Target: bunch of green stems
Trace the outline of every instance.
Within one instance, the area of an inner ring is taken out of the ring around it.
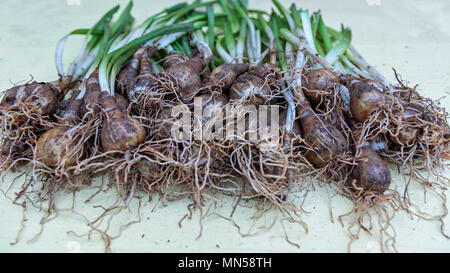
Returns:
[[[248,62],[255,65],[262,63],[269,56],[270,51],[276,48],[278,57],[278,64],[281,69],[286,68],[286,59],[279,57],[295,52],[284,52],[284,42],[290,43],[292,49],[304,52],[305,64],[310,60],[314,68],[323,67],[335,72],[353,75],[376,81],[387,90],[391,88],[389,82],[372,66],[363,58],[351,43],[352,35],[350,29],[342,27],[339,31],[325,25],[320,11],[314,12],[311,16],[307,10],[298,9],[294,3],[287,9],[277,0],[272,0],[276,10],[272,9],[270,13],[262,10],[248,9],[248,1],[236,0],[221,0],[205,1],[197,0],[189,4],[184,2],[165,9],[149,17],[133,28],[134,19],[131,14],[132,2],[128,4],[116,21],[112,23],[112,18],[119,8],[118,6],[111,9],[90,29],[77,29],[62,38],[58,44],[55,57],[57,70],[61,78],[73,81],[87,78],[95,69],[99,68],[99,79],[102,90],[114,94],[114,82],[118,72],[141,45],[153,45],[168,52],[178,51],[190,56],[192,43],[207,55],[216,57],[211,64],[212,69],[223,63],[237,63]],[[78,56],[70,65],[68,71],[64,72],[62,62],[62,54],[67,40],[70,35],[85,35],[85,40]],[[190,39],[184,34],[192,34]]]

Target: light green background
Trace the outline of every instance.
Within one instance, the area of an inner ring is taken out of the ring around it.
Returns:
[[[321,9],[327,24],[336,27],[342,22],[353,30],[353,42],[362,54],[393,82],[394,78],[391,68],[395,67],[411,85],[419,84],[420,93],[434,99],[440,99],[442,106],[448,107],[450,103],[450,2],[446,0],[421,1],[417,0],[349,0],[343,1],[304,0],[296,1],[298,6],[312,10]],[[263,231],[253,236],[241,237],[234,226],[213,214],[203,220],[203,235],[197,240],[199,229],[198,212],[180,228],[177,223],[187,211],[188,200],[170,202],[166,208],[156,204],[155,199],[141,208],[142,221],[125,230],[120,238],[114,240],[111,247],[114,252],[325,252],[347,252],[348,236],[335,217],[351,209],[350,203],[337,196],[328,201],[332,193],[325,188],[317,188],[314,192],[310,192],[303,207],[311,213],[302,215],[302,219],[309,225],[309,231],[307,235],[299,225],[283,222],[290,241],[300,244],[300,250],[286,242],[282,226],[278,221],[271,230]],[[55,46],[59,38],[75,28],[91,26],[105,11],[116,3],[125,5],[127,1],[49,0],[43,1],[3,0],[0,15],[0,90],[4,90],[21,81],[30,79],[30,75],[41,82],[57,79],[53,61]],[[59,217],[45,225],[42,236],[36,242],[28,242],[40,229],[39,220],[43,213],[29,206],[26,215],[27,221],[19,243],[11,246],[20,227],[22,209],[11,204],[10,200],[0,194],[0,252],[103,252],[103,244],[96,234],[89,240],[66,234],[69,229],[81,234],[86,231],[86,224],[82,218],[72,213],[61,213]],[[450,252],[450,240],[445,239],[439,232],[439,223],[413,219],[399,212],[393,221],[397,234],[397,249],[401,252]],[[173,4],[178,1],[154,1],[136,0],[133,12],[138,22],[163,8]],[[361,238],[353,244],[352,250],[359,252],[379,252],[377,232],[371,238],[361,233]],[[234,217],[244,232],[250,227],[253,210],[239,207]],[[113,222],[113,234],[117,234],[119,226],[137,218],[135,202],[131,210],[122,212]],[[87,190],[78,195],[77,211],[91,218],[102,210],[81,202],[87,198]],[[232,206],[232,199],[218,202],[217,212],[228,216]],[[427,205],[419,202],[426,210],[438,212],[440,207],[430,194]],[[114,199],[113,191],[96,199],[94,204],[106,204]],[[250,5],[265,9],[272,7],[271,1],[250,1]],[[60,195],[58,204],[62,207],[70,207],[71,195]],[[79,44],[75,39],[74,46],[68,46],[66,58],[74,57]],[[403,179],[393,170],[393,185],[402,189]],[[411,190],[412,197],[421,199],[423,190],[414,186]],[[334,223],[330,221],[329,210],[330,203],[334,214]],[[267,214],[264,219],[269,225],[274,214]],[[450,222],[447,217],[445,230],[450,234]],[[12,179],[13,175],[7,175],[5,183]],[[255,232],[262,222],[258,221],[254,228]],[[286,6],[292,1],[283,1]],[[2,190],[8,184],[2,183]],[[12,197],[13,189],[7,196]]]

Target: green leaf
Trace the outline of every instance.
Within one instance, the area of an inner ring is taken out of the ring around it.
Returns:
[[[302,21],[300,12],[297,9],[294,3],[292,6],[291,4],[291,12],[294,22],[295,26],[300,29],[303,29]]]
[[[237,33],[239,30],[239,23],[234,13],[232,13],[230,9],[226,0],[219,0],[219,3],[223,11],[227,16],[229,20],[231,30],[233,33]]]
[[[225,44],[227,49],[231,56],[235,56],[236,52],[236,46],[233,34],[231,28],[231,26],[226,22],[224,22],[224,26]]]
[[[331,64],[332,64],[338,60],[347,50],[350,46],[351,44],[352,34],[350,29],[348,28],[344,28],[343,24],[342,26],[341,24],[341,30],[338,42],[327,54],[326,56],[326,60]]]
[[[325,46],[326,53],[327,52],[331,51],[332,45],[330,37],[330,36],[326,27],[323,21],[322,16],[320,16],[319,21],[318,27],[319,34]]]
[[[215,22],[214,9],[213,5],[209,5],[207,8],[208,26],[208,41],[210,49],[212,49],[214,48],[214,44],[215,36],[214,38]]]
[[[276,15],[272,14],[275,16],[271,16],[270,24],[274,35],[275,44],[278,54],[277,54],[280,67],[282,71],[287,71],[287,63],[285,57],[284,50],[284,46],[282,42],[279,37],[279,27],[277,23]]]

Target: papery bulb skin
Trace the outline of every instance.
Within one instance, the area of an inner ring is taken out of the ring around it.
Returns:
[[[32,82],[33,83],[16,86],[6,90],[4,95],[0,103],[0,106],[7,107],[12,110],[19,110],[21,107],[25,107],[30,110],[42,116],[46,116],[52,114],[56,110],[57,98],[57,89],[52,85],[48,83],[44,83]]]
[[[74,140],[70,133],[70,127],[58,127],[49,130],[44,133],[38,140],[36,147],[36,153],[38,158],[46,165],[50,167],[55,167],[61,164],[67,153],[70,153],[74,146],[76,140]],[[69,167],[75,165],[78,156],[74,154],[68,158],[64,159],[66,160],[64,166]]]
[[[326,165],[330,162],[337,159],[349,150],[348,143],[344,135],[328,122],[322,119],[313,112],[309,105],[302,105],[297,107],[303,134],[305,141],[314,151],[308,150],[306,153],[306,157],[315,167],[322,167]]]
[[[62,164],[67,167],[74,166],[76,163],[83,155],[78,153],[73,153],[76,143],[78,139],[72,135],[72,129],[76,122],[76,118],[80,109],[81,104],[81,100],[73,100],[68,103],[63,115],[57,118],[58,122],[61,126],[49,130],[40,136],[36,145],[36,153],[38,158],[46,165],[50,167],[55,167]]]
[[[350,109],[353,116],[358,122],[363,122],[368,119],[370,115],[378,109],[382,105],[384,100],[383,96],[383,92],[378,89],[372,85],[361,81],[354,81],[349,84],[350,100]]]
[[[124,151],[131,150],[137,147],[145,141],[146,135],[145,129],[137,119],[128,117],[129,116],[119,109],[114,97],[110,96],[107,92],[102,92],[100,96],[100,100],[102,103],[102,107],[106,114],[105,120],[101,132],[101,138],[102,146],[104,151]]]
[[[335,88],[339,86],[339,80],[333,73],[326,69],[317,69],[304,72],[304,79],[302,79],[303,92],[312,104],[317,104],[329,97],[333,97]]]
[[[262,63],[250,71],[249,74],[257,76],[265,81],[269,86],[269,87],[274,88],[278,86],[282,77],[280,68],[276,65],[271,63]]]
[[[229,89],[237,77],[242,74],[249,70],[249,64],[241,64],[224,64],[217,67],[213,70],[209,78],[210,85],[217,86],[221,87],[222,91],[225,91]]]
[[[354,167],[351,176],[354,180],[355,190],[361,189],[365,192],[373,192],[377,194],[383,194],[389,187],[391,182],[391,178],[389,169],[385,162],[381,159],[377,153],[369,146],[365,146],[361,148],[359,156],[356,160],[357,166]]]
[[[269,100],[271,92],[269,87],[263,79],[254,75],[242,74],[236,79],[230,89],[229,93],[230,101],[233,103],[247,103],[257,105],[263,105]]]
[[[196,56],[187,61],[180,63],[174,63],[169,66],[165,71],[168,76],[170,80],[175,86],[175,90],[178,94],[183,100],[188,100],[192,99],[202,86],[202,81],[200,75],[201,72],[207,63],[201,56]]]

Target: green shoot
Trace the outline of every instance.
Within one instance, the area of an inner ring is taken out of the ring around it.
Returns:
[[[278,25],[276,21],[276,18],[272,17],[270,21],[274,38],[275,46],[278,54],[277,55],[281,71],[287,71],[287,65],[284,52],[284,47],[280,38],[278,30],[279,29]]]
[[[302,20],[303,30],[307,41],[309,45],[309,46],[313,51],[314,55],[315,54],[317,53],[317,49],[315,47],[314,38],[312,32],[311,24],[309,15],[308,11],[303,11],[300,13]]]
[[[188,6],[187,2],[182,2],[177,4],[176,4],[168,8],[166,8],[162,11],[167,14],[171,14],[176,12]]]
[[[294,21],[288,10],[286,10],[282,4],[277,0],[272,0],[272,1],[276,7],[283,16],[287,22],[289,26],[289,27],[293,32],[295,28],[295,26]]]
[[[269,39],[269,45],[270,49],[272,49],[274,45],[274,35],[270,27],[267,22],[266,22],[261,14],[258,14],[258,19],[264,31],[268,37]]]
[[[229,55],[223,47],[222,44],[221,39],[218,39],[216,42],[216,50],[219,55],[225,62],[226,63],[232,63],[234,61],[233,57]]]
[[[331,64],[335,63],[347,50],[350,46],[352,37],[351,30],[342,26],[341,25],[341,29],[340,38],[337,44],[328,52],[326,56],[326,60]]]
[[[318,24],[318,31],[321,38],[324,44],[326,52],[328,52],[331,50],[332,46],[331,40],[327,29],[323,21],[323,20],[322,16],[320,16]]]
[[[233,32],[231,33],[237,33],[239,30],[240,29],[238,21],[234,14],[235,13],[232,13],[228,5],[228,1],[226,0],[220,0],[218,1],[223,11],[226,15],[229,21],[231,31]]]
[[[209,5],[207,8],[208,27],[208,40],[209,46],[211,49],[214,48],[214,42],[215,38],[214,36],[215,22],[214,9],[213,5]]]
[[[161,27],[151,32],[133,40],[128,43],[122,47],[115,50],[104,57],[100,65],[99,70],[99,80],[102,91],[108,91],[112,95],[114,95],[114,85],[110,85],[110,79],[116,77],[115,73],[118,72],[113,70],[113,66],[117,66],[126,61],[127,59],[123,57],[123,55],[128,56],[130,50],[132,51],[141,44],[158,37],[169,34],[183,32],[191,32],[204,26],[205,26],[205,22],[198,22],[194,23],[183,23],[177,24]]]
[[[251,48],[255,49],[257,47],[256,44],[256,38],[255,27],[252,21],[248,16],[246,9],[244,10],[237,1],[238,0],[230,0],[230,2],[232,5],[236,10],[241,18],[245,19],[249,28],[250,32],[251,46]]]
[[[85,33],[85,41],[83,45],[82,49],[78,55],[75,59],[70,65],[66,76],[64,72],[63,65],[62,61],[63,57],[64,48],[68,38],[72,35],[78,35],[84,33],[84,30],[82,31],[78,29],[71,32],[60,39],[57,45],[55,55],[55,63],[58,73],[61,78],[72,77],[76,70],[77,64],[81,61],[95,48],[102,36],[104,32],[104,25],[108,25],[112,18],[112,17],[118,10],[120,6],[117,5],[105,13],[97,23],[90,29]]]
[[[190,45],[189,47],[189,41],[188,43],[187,36],[185,35],[183,35],[181,41],[181,45],[184,50],[185,50],[185,54],[189,57],[192,57]]]
[[[227,49],[231,56],[236,57],[236,46],[232,31],[230,26],[231,25],[226,22],[224,22],[223,27],[224,25],[225,44]]]
[[[294,3],[292,6],[291,4],[291,14],[294,21],[294,23],[297,29],[303,29],[301,16],[299,11],[297,9]]]
[[[246,41],[247,31],[247,26],[245,23],[245,19],[242,19],[241,26],[239,34],[238,41],[236,48],[236,57],[238,58],[238,62],[242,63],[243,61],[244,50],[244,46]]]
[[[107,53],[110,47],[114,41],[119,36],[121,32],[127,29],[127,27],[131,27],[134,20],[131,14],[131,9],[133,5],[132,1],[130,1],[126,8],[122,12],[118,19],[111,28],[111,29],[107,31],[99,47],[99,51],[96,58],[90,68],[86,74],[86,78],[96,69],[99,64],[101,60]],[[107,26],[104,27],[107,29]]]

